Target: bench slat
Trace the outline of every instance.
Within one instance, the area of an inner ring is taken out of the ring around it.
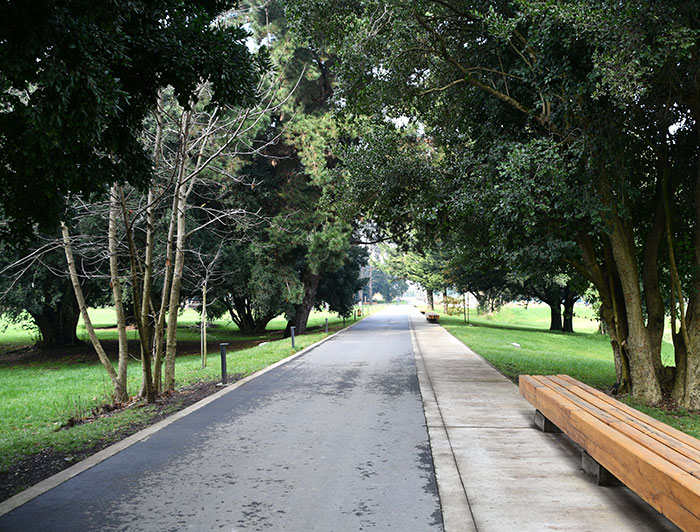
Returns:
[[[574,441],[580,445],[596,460],[651,505],[679,526],[687,530],[700,530],[700,480],[617,431],[572,401],[529,376],[520,376],[520,388],[523,395],[528,400]]]
[[[627,409],[623,409],[621,405],[628,406],[603,394],[605,398],[614,400],[614,404],[599,395],[590,393],[591,388],[587,389],[579,385],[576,381],[572,382],[559,376],[552,376],[551,380],[562,386],[575,395],[626,424],[631,425],[636,429],[659,443],[697,463],[700,471],[700,450],[676,439],[663,429],[664,424],[654,419],[654,424],[629,414]],[[644,440],[640,439],[640,443],[644,444]],[[692,473],[699,478],[698,474]],[[649,447],[652,451],[654,448]]]
[[[700,452],[700,440],[693,437],[653,418],[625,404],[618,401],[604,393],[584,383],[578,381],[567,375],[556,375],[560,378],[587,391],[593,395],[621,410],[632,417],[641,421],[653,427],[657,430],[664,433],[690,447]]]
[[[569,389],[561,386],[555,377],[543,377],[537,376],[537,380],[546,386],[561,394],[600,420],[644,447],[692,475],[700,479],[700,457],[690,457],[664,442],[657,439],[640,429],[636,423],[630,425],[626,420],[616,416],[612,406],[592,396],[588,398],[579,396],[573,386]]]

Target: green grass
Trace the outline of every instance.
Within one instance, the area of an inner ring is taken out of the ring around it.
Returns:
[[[35,343],[39,338],[38,330],[29,320],[21,323],[12,323],[0,314],[0,353]],[[112,308],[89,309],[90,318],[100,340],[117,340],[118,336],[116,328],[116,315]],[[221,341],[258,339],[261,335],[246,335],[240,332],[237,327],[230,319],[224,318],[212,321],[214,326],[208,332],[209,340],[213,342]],[[198,312],[192,309],[182,311],[178,319],[178,339],[185,341],[198,341],[200,318]],[[328,312],[313,312],[308,321],[308,328],[322,327],[328,317],[329,327],[336,327],[342,325],[343,320],[336,314]],[[282,315],[268,322],[266,332],[283,331],[286,325],[286,321]],[[80,340],[90,342],[82,318],[78,321],[77,335]],[[138,340],[138,333],[131,328],[127,333],[129,340]],[[373,309],[380,309],[383,305],[374,305]],[[353,322],[351,317],[348,321]]]
[[[82,418],[90,413],[92,409],[109,402],[112,386],[107,374],[98,362],[81,362],[58,360],[0,365],[0,472],[5,471],[12,465],[28,455],[50,448],[60,452],[75,452],[99,440],[113,438],[122,429],[136,422],[147,422],[154,410],[148,406],[129,408],[108,417],[66,429],[58,430],[59,426],[72,417]],[[294,351],[289,339],[272,341],[260,346],[227,352],[227,370],[229,374],[249,375],[274,363],[324,338],[326,334],[322,331],[297,336]],[[220,380],[220,356],[218,352],[208,353],[208,366],[202,370],[199,354],[178,356],[176,367],[176,386],[180,387],[197,382]],[[139,391],[141,371],[140,362],[133,360],[129,366],[129,394],[134,395]],[[342,318],[324,313],[313,313],[308,326],[322,326],[328,316],[330,325],[342,328]],[[90,311],[97,325],[104,327],[113,325],[113,313],[108,309]],[[188,335],[187,325],[197,321],[197,313],[184,314],[178,338]],[[285,322],[279,318],[272,327],[284,328]],[[20,335],[10,337],[20,345],[24,337]],[[226,336],[238,331],[228,327]],[[2,343],[7,344],[6,331],[2,335]],[[374,306],[372,312],[380,310],[382,306]],[[354,323],[351,317],[347,325]]]
[[[592,314],[587,307],[577,306],[575,312],[574,335],[549,331],[549,308],[541,305],[530,305],[527,309],[520,305],[507,305],[500,311],[487,316],[470,316],[471,325],[465,324],[462,316],[441,316],[440,322],[452,334],[491,363],[503,373],[516,382],[519,374],[567,374],[576,379],[602,390],[608,390],[615,382],[615,370],[612,352],[608,337],[597,333],[598,323],[591,320]],[[625,397],[625,402],[666,423],[696,437],[700,437],[700,416],[679,409],[671,412],[637,403]],[[662,356],[666,364],[673,361],[673,346],[664,341]]]
[[[441,318],[441,323],[454,335],[497,367],[511,379],[517,380],[518,375],[525,373],[543,374],[560,373],[567,373],[576,379],[583,380],[599,388],[611,387],[615,380],[615,370],[609,344],[603,337],[588,333],[567,334],[550,332],[542,329],[528,328],[522,325],[510,325],[505,322],[501,325],[496,322],[480,323],[476,321],[474,326],[467,326],[456,317]],[[564,366],[568,371],[557,371]]]

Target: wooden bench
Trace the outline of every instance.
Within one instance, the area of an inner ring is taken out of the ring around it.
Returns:
[[[650,417],[610,397],[603,393],[566,375],[548,376],[531,376],[521,375],[519,381],[520,392],[537,410],[538,424],[542,430],[554,431],[558,428],[584,449],[584,470],[590,469],[591,463],[602,468],[598,478],[604,480],[606,475],[613,475],[658,511],[685,531],[700,531],[700,441]]]
[[[425,314],[427,321],[436,323],[439,319],[439,313],[429,311],[425,313]]]

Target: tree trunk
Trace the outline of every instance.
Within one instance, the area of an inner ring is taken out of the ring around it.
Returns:
[[[565,289],[563,304],[563,332],[574,333],[573,323],[574,311],[574,306],[577,296],[568,286]]]
[[[67,285],[57,309],[49,306],[42,306],[41,311],[29,312],[40,331],[42,338],[37,344],[40,349],[50,349],[77,345],[79,341],[77,337],[76,330],[80,315],[80,311],[71,286]]]
[[[642,270],[642,275],[647,316],[647,326],[652,352],[652,358],[655,371],[661,380],[663,371],[661,355],[666,310],[661,292],[659,280],[659,251],[663,238],[665,222],[665,207],[661,197],[665,194],[664,182],[668,179],[668,168],[667,161],[660,161],[661,177],[657,178],[656,197],[656,208],[652,225],[644,243]]]
[[[426,293],[427,301],[428,305],[431,310],[434,310],[434,294],[432,289],[426,289]]]
[[[612,252],[619,276],[627,319],[627,337],[624,347],[629,360],[632,395],[650,404],[656,404],[662,400],[660,381],[654,367],[649,335],[644,320],[639,275],[634,244],[634,238],[629,227],[618,217],[615,218],[615,226],[611,235]]]
[[[164,270],[160,307],[157,315],[155,333],[153,342],[155,354],[154,367],[154,384],[158,392],[163,391],[163,380],[162,376],[163,364],[165,357],[165,343],[166,315],[168,307],[168,297],[170,293],[170,288],[172,280],[173,262],[173,252],[178,206],[179,195],[174,193],[166,246],[166,256]]]
[[[257,319],[255,327],[252,331],[257,334],[263,333],[266,329],[267,324],[276,316],[273,315],[267,315]]]
[[[177,345],[177,326],[180,297],[180,292],[184,267],[185,251],[185,220],[186,198],[185,187],[183,183],[179,188],[178,194],[180,198],[177,213],[177,233],[175,249],[175,258],[169,299],[166,338],[165,368],[164,377],[164,391],[173,391],[175,387],[175,361]]]
[[[246,298],[241,298],[226,296],[223,301],[231,319],[234,322],[241,332],[250,333],[261,333],[265,331],[267,324],[276,316],[270,313],[263,315],[258,315],[252,310],[250,300]]]
[[[562,325],[561,302],[557,300],[556,302],[546,302],[550,307],[550,331],[562,331],[563,326]]]
[[[201,330],[201,365],[202,369],[206,367],[207,363],[207,286],[205,281],[202,287],[202,298],[201,321],[200,332]]]
[[[290,320],[291,325],[295,326],[295,335],[301,335],[306,331],[308,319],[313,307],[317,289],[320,278],[320,274],[315,274],[309,271],[303,274],[304,295],[302,303],[295,305],[295,314],[293,320]]]
[[[117,192],[117,187],[115,184],[110,191],[110,204],[108,228],[108,243],[110,271],[110,281],[111,283],[117,323],[118,335],[118,367],[117,374],[121,389],[122,395],[114,398],[120,402],[128,402],[127,379],[128,349],[128,341],[126,327],[126,318],[123,304],[122,291],[118,268],[118,251],[116,230],[117,224],[118,201]]]
[[[685,369],[686,373],[682,376],[677,374],[674,383],[677,387],[682,378],[684,392],[681,405],[687,409],[694,410],[700,410],[700,277],[696,274],[690,288],[685,319],[686,335],[678,335],[686,345],[685,357],[686,361]],[[694,219],[693,248],[693,266],[696,271],[700,269],[700,161],[696,161],[696,171],[694,193]],[[696,93],[691,106],[691,110],[694,116],[697,139],[696,145],[700,145],[700,96]],[[674,348],[678,339],[674,337]]]
[[[117,374],[107,356],[102,346],[97,337],[89,315],[78,276],[72,251],[69,232],[65,223],[61,222],[61,227],[63,239],[63,245],[69,270],[71,281],[73,285],[75,296],[83,318],[84,323],[94,348],[97,354],[99,359],[105,368],[113,384],[115,397],[121,397],[124,392],[121,387]]]
[[[442,296],[443,304],[443,310],[445,315],[449,314],[448,313],[449,306],[448,302],[448,298],[447,289],[445,288],[444,287]]]
[[[122,188],[120,188],[120,197],[126,237],[128,243],[132,293],[132,299],[134,303],[137,330],[138,330],[143,373],[141,396],[145,396],[148,403],[154,403],[157,394],[153,384],[150,347],[149,340],[148,308],[142,310],[141,303],[144,288],[143,279],[143,272],[139,258],[125,197]]]
[[[191,111],[187,111],[182,114],[179,136],[179,143],[180,157],[177,169],[177,180],[174,194],[176,198],[173,215],[176,223],[175,253],[170,290],[168,297],[168,311],[166,337],[164,383],[164,391],[173,391],[175,386],[175,363],[177,344],[177,326],[182,275],[184,268],[186,229],[186,218],[187,198],[195,180],[191,180],[189,184],[185,182],[186,169],[189,161],[189,142]]]
[[[154,238],[155,228],[154,199],[153,189],[149,189],[147,200],[146,219],[147,223],[146,232],[146,245],[145,250],[141,305],[140,326],[140,334],[144,335],[141,343],[142,351],[141,355],[142,365],[143,391],[147,397],[151,395],[156,396],[160,391],[155,379],[153,363],[155,359],[155,349],[153,344],[155,336],[155,316],[152,307],[153,260]]]
[[[687,336],[689,343],[686,353],[686,375],[684,375],[685,384],[684,389],[685,393],[681,404],[685,409],[696,411],[700,410],[700,326],[696,312],[693,312],[691,318],[688,322],[689,331]],[[689,305],[689,312],[692,310],[697,311],[697,307]],[[697,303],[697,295],[692,303]]]
[[[629,393],[631,389],[631,384],[629,362],[624,346],[627,335],[627,323],[625,305],[621,295],[622,289],[612,255],[611,247],[607,236],[602,235],[601,240],[603,251],[602,258],[597,254],[593,241],[590,236],[584,233],[579,233],[576,238],[582,253],[583,264],[573,264],[582,275],[590,280],[598,290],[601,302],[600,314],[601,320],[610,336],[611,346],[613,353],[617,379],[613,389],[616,393]]]

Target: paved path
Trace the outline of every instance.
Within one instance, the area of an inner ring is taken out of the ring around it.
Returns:
[[[519,395],[518,387],[438,325],[430,324],[416,310],[410,314],[414,327],[414,345],[433,452],[446,532],[461,532],[475,530],[482,532],[541,532],[547,530],[618,532],[667,531],[678,529],[625,487],[606,488],[595,485],[582,471],[580,451],[565,435],[542,433],[533,424],[534,408]]]
[[[0,530],[82,531],[91,530],[157,531],[161,530],[328,531],[390,530],[424,532],[443,530],[425,421],[406,316],[402,310],[370,317],[306,354],[243,385],[0,518]]]
[[[365,320],[313,350],[237,388],[0,518],[0,530],[125,530],[334,531],[386,530],[429,532],[493,532],[562,530],[577,531],[669,531],[678,529],[624,487],[608,488],[596,486],[580,469],[580,450],[563,435],[542,433],[533,426],[533,408],[520,397],[516,386],[438,325],[430,324],[416,311],[406,306],[390,308]]]

